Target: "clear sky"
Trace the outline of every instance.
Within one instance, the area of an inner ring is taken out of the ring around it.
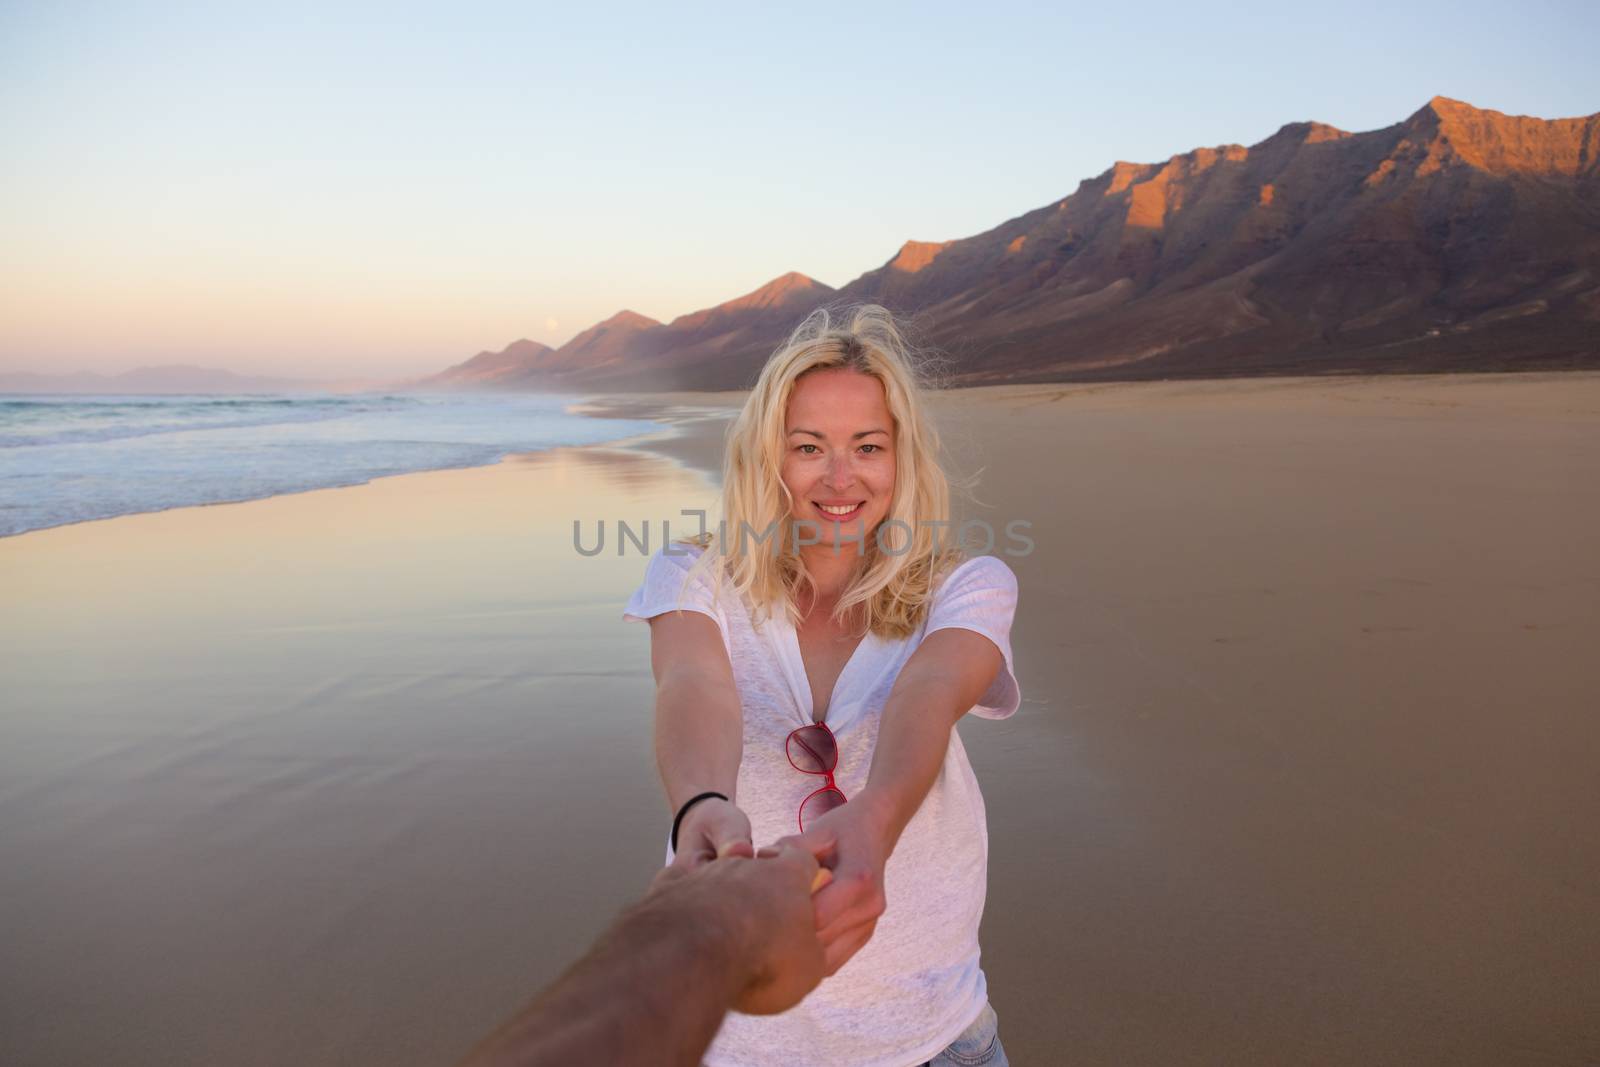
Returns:
[[[1065,195],[1118,160],[1155,161],[1198,146],[1261,141],[1286,122],[1316,119],[1355,132],[1396,123],[1437,93],[1503,112],[1557,118],[1600,112],[1600,5],[1592,3],[1257,3],[940,4],[603,4],[73,3],[0,1],[0,370],[112,372],[154,362],[191,362],[243,372],[318,377],[397,375],[431,371],[523,336],[554,344],[625,307],[663,320],[740,295],[791,269],[837,286],[888,260],[903,241],[963,238]]]

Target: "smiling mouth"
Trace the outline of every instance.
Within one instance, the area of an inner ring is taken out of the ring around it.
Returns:
[[[814,502],[814,506],[829,519],[836,522],[848,520],[854,518],[863,510],[865,502],[861,501],[852,506],[841,508],[823,505]]]

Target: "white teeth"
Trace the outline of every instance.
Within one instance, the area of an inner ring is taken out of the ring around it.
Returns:
[[[818,507],[825,512],[830,514],[841,515],[848,514],[857,509],[861,505],[839,506],[819,505]]]

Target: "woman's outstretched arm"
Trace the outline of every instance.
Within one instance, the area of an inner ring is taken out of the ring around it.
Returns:
[[[716,791],[729,797],[728,803],[713,798],[694,804],[680,826],[675,863],[692,866],[735,852],[754,854],[748,818],[737,807],[737,777],[742,754],[743,728],[742,711],[730,662],[716,622],[700,612],[667,612],[651,618],[652,666],[656,680],[655,747],[658,767],[672,813],[697,794]]]
[[[977,704],[1005,664],[1002,652],[990,639],[971,630],[948,627],[927,636],[902,670],[884,707],[868,781],[859,794],[810,825],[800,839],[833,873],[833,882],[815,897],[819,937],[827,949],[827,973],[831,975],[869,940],[886,903],[883,890],[883,868],[905,828],[936,780],[948,747],[951,730],[963,714]]]

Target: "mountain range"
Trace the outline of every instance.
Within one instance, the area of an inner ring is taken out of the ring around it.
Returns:
[[[942,352],[947,384],[1600,367],[1600,115],[1552,120],[1504,114],[1436,96],[1402,123],[1354,134],[1317,122],[1292,122],[1258,144],[1198,148],[1157,163],[1118,162],[1065,197],[972,237],[935,243],[908,241],[887,262],[838,289],[791,272],[744,296],[664,323],[624,310],[555,349],[525,339],[405,385],[420,389],[745,389],[786,334],[811,310],[823,304],[880,303],[906,318],[917,342]]]

